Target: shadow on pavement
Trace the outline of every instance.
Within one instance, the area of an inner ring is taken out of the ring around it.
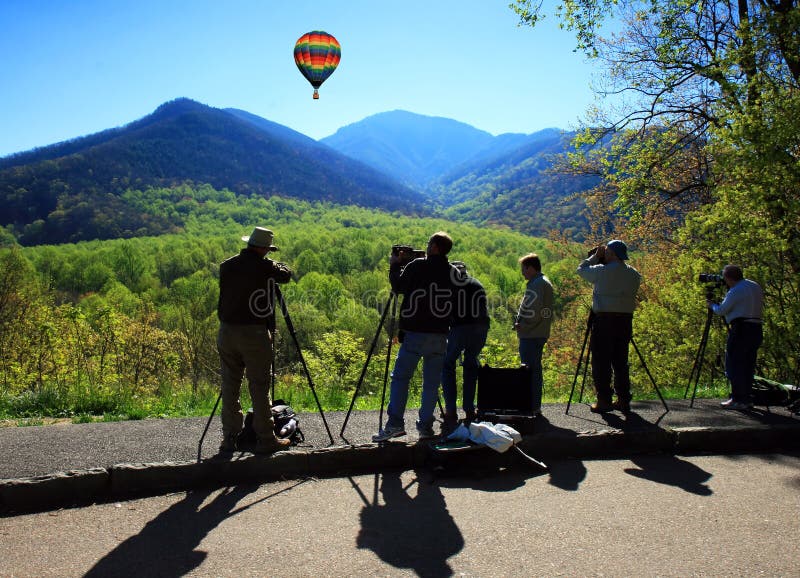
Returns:
[[[186,493],[185,498],[164,511],[147,523],[140,533],[125,540],[98,562],[85,576],[90,577],[123,576],[139,575],[146,576],[182,576],[197,568],[208,555],[204,552],[195,550],[205,537],[224,520],[276,495],[290,490],[305,481],[304,480],[237,509],[236,505],[248,495],[258,489],[259,485],[239,486],[217,490],[191,491]],[[213,494],[218,494],[208,503],[203,505]]]
[[[359,548],[371,550],[383,561],[399,569],[410,569],[419,576],[432,578],[453,576],[453,570],[446,560],[462,550],[464,545],[464,538],[449,512],[440,488],[417,476],[407,487],[403,486],[400,471],[375,474],[373,498],[370,502],[352,478],[349,478],[365,504],[360,514],[361,527],[356,542]],[[377,499],[380,492],[381,500]]]
[[[627,474],[654,482],[681,488],[687,492],[702,496],[711,496],[713,492],[707,483],[713,475],[692,463],[670,455],[663,454],[657,457],[638,456],[629,458],[639,469],[629,468],[623,469]]]
[[[127,539],[99,561],[85,576],[91,577],[133,575],[137,574],[146,575],[179,576],[191,572],[203,562],[207,554],[195,550],[205,536],[229,516],[237,503],[257,487],[239,487],[222,490],[209,504],[202,505],[215,491],[192,491],[187,493],[184,499],[170,507],[146,524],[140,533]]]
[[[548,461],[549,484],[567,491],[577,491],[581,483],[586,477],[587,471],[583,462],[577,459],[564,460],[566,461],[554,462]],[[543,415],[536,419],[534,427],[534,433],[542,434],[546,433],[562,439],[567,438],[577,438],[577,432],[572,429],[559,427],[554,424]]]
[[[666,411],[654,422],[650,422],[634,411],[631,411],[625,414],[611,413],[613,412],[599,414],[604,422],[614,428],[623,431],[631,431],[651,429],[663,429],[657,423],[666,415]]]

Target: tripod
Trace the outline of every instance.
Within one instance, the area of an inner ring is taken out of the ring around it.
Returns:
[[[383,410],[385,402],[385,396],[387,383],[396,323],[398,295],[391,291],[385,306],[374,337],[371,344],[354,392],[351,402],[340,431],[340,437],[344,438],[344,432],[367,371],[369,363],[373,354],[378,341],[388,313],[391,308],[391,316],[388,328],[388,335],[387,352],[384,369],[383,384],[379,417],[379,430],[382,428]]]
[[[340,431],[340,437],[344,438],[344,432],[348,422],[356,400],[365,377],[368,367],[388,314],[391,308],[391,315],[388,330],[387,352],[385,361],[378,429],[382,429],[383,423],[383,413],[385,402],[391,356],[392,347],[394,339],[397,316],[398,295],[393,291],[391,291],[385,306],[374,337],[371,344],[354,392],[352,399]],[[437,399],[440,411],[444,413],[441,404],[441,400]]]
[[[693,407],[694,402],[704,359],[714,313],[710,308],[708,308],[705,324],[701,338],[691,371],[684,395],[685,400],[694,378],[694,386],[689,407]],[[710,382],[714,380],[715,367],[712,363],[710,367]],[[725,322],[726,330],[730,330],[726,320]]]
[[[567,415],[570,409],[578,378],[581,372],[581,367],[583,363],[583,374],[581,387],[578,402],[581,403],[585,387],[586,378],[591,356],[591,347],[587,351],[587,346],[590,342],[591,331],[595,316],[594,312],[590,310],[587,320],[584,338],[573,381],[570,395],[565,412]],[[666,412],[670,412],[662,394],[653,377],[634,339],[631,337],[631,342],[638,357],[660,400],[664,407]],[[583,362],[584,354],[586,354],[586,360]]]
[[[285,300],[279,287],[275,283],[274,288],[274,295],[273,304],[276,300],[279,304],[288,330],[292,338],[300,359],[302,366],[322,420],[332,446],[335,443],[322,408],[300,346]],[[222,391],[218,396],[200,439],[198,445],[197,461],[201,462],[201,455],[202,445],[214,415],[222,397]],[[273,332],[272,348],[273,358],[271,369],[271,377],[272,397],[274,400],[275,364],[275,341]],[[274,320],[270,326],[274,331],[275,325]]]

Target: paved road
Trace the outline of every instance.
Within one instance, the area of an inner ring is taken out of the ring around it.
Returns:
[[[800,572],[800,455],[738,455],[693,457],[649,456],[630,460],[554,461],[548,474],[525,469],[462,472],[391,472],[347,478],[281,482],[211,491],[185,493],[0,519],[0,575],[5,576],[322,576],[366,575],[417,576],[634,576],[745,575],[798,576]]]

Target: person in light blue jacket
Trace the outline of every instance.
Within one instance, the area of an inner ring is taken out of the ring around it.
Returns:
[[[622,240],[612,240],[606,246],[601,246],[578,266],[577,272],[582,278],[594,285],[592,303],[590,348],[592,365],[592,374],[598,400],[591,407],[591,412],[600,413],[616,410],[626,413],[630,411],[631,397],[628,358],[629,345],[632,338],[632,325],[633,313],[636,306],[636,295],[641,282],[641,276],[638,271],[624,262],[628,259],[627,246]],[[617,401],[612,403],[612,391],[611,387],[612,371]]]
[[[752,387],[758,350],[763,340],[762,322],[763,294],[762,288],[755,282],[744,278],[742,268],[737,265],[729,264],[723,270],[723,280],[729,289],[721,304],[716,304],[708,299],[708,307],[716,314],[724,316],[729,326],[726,350],[726,373],[731,383],[731,398],[721,404],[725,409],[744,410],[752,408]]]

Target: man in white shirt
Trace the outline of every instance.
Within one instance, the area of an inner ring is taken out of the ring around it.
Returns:
[[[729,289],[724,299],[719,305],[708,299],[708,307],[716,314],[724,316],[729,326],[726,350],[726,374],[731,383],[731,398],[721,404],[726,409],[745,410],[752,408],[752,387],[758,350],[763,340],[762,320],[763,292],[760,286],[753,281],[744,278],[742,269],[737,265],[729,264],[723,268],[723,280]]]

